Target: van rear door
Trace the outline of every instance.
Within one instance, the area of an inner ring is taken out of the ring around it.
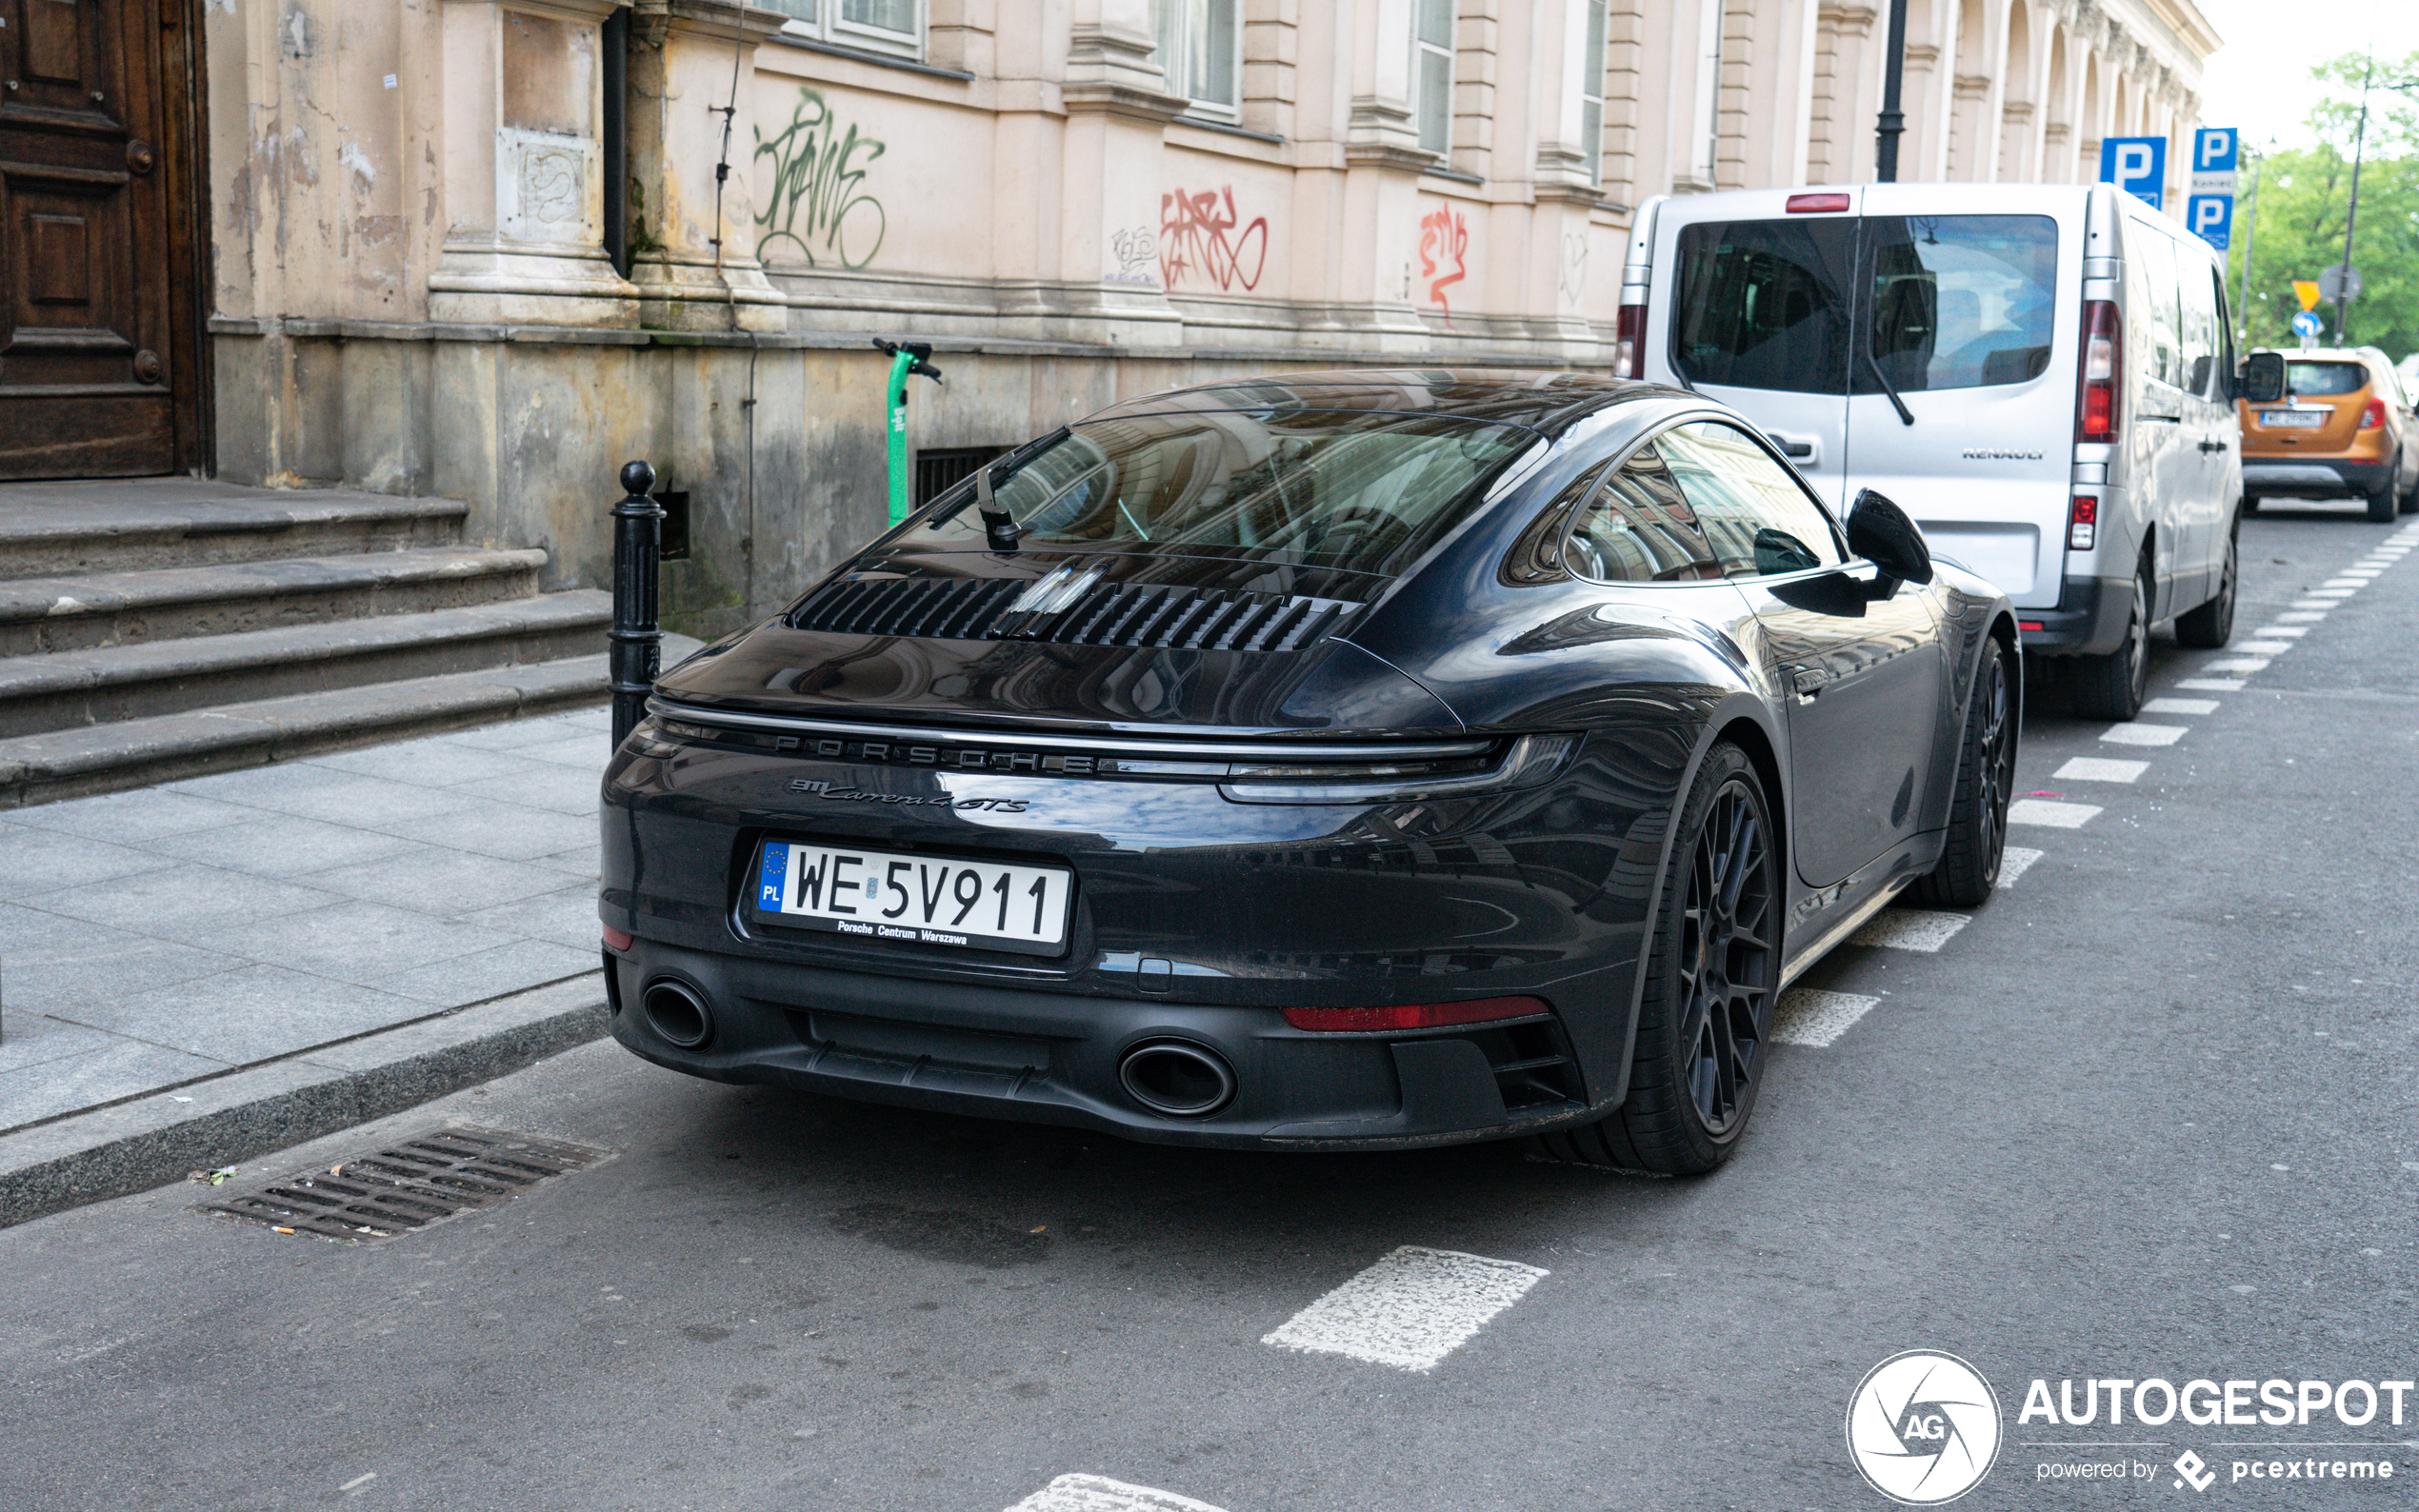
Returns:
[[[1763,429],[1836,513],[1846,508],[1843,464],[1848,452],[1848,352],[1853,296],[1854,208],[1862,188],[1737,192],[1658,200],[1651,228],[1641,228],[1653,244],[1643,258],[1654,270],[1639,373],[1649,380],[1687,387],[1740,410]]]
[[[2076,188],[2021,190],[2005,185],[1872,185],[1863,198],[1843,489],[1849,498],[1868,486],[1889,496],[1920,523],[1934,552],[1993,582],[2019,607],[2054,607],[2062,588],[2074,436],[2086,191]]]

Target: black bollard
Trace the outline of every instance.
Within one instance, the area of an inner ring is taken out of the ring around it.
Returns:
[[[658,623],[658,570],[663,509],[650,495],[655,482],[655,470],[644,460],[629,462],[621,470],[620,480],[627,496],[614,507],[613,627],[609,633],[613,744],[617,747],[645,715],[645,706],[660,669],[661,633]]]

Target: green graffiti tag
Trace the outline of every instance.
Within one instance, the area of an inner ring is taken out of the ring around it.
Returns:
[[[863,189],[870,165],[887,150],[886,143],[861,134],[853,124],[844,128],[819,90],[802,86],[790,124],[770,139],[758,128],[755,156],[772,158],[772,182],[766,207],[754,219],[763,229],[756,249],[759,262],[768,260],[768,249],[778,244],[793,247],[810,267],[832,262],[851,270],[866,268],[877,253],[887,229],[887,214],[880,201]]]

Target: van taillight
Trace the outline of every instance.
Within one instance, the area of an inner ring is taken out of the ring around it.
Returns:
[[[1644,305],[1624,304],[1618,308],[1615,348],[1611,371],[1616,378],[1634,379],[1643,378],[1643,346],[1647,310]]]
[[[2095,547],[2097,496],[2077,493],[2071,500],[2067,548],[2078,551],[2091,550]]]
[[[2106,301],[2088,301],[2084,306],[2081,374],[2076,441],[2104,443],[2116,441],[2120,416],[2119,388],[2123,363],[2121,323],[2116,305]]]
[[[2371,397],[2364,409],[2358,427],[2363,430],[2382,428],[2386,422],[2386,408],[2381,398]]]
[[[1850,196],[1846,193],[1805,193],[1789,196],[1785,203],[1785,213],[1798,213],[1847,212],[1850,208]]]

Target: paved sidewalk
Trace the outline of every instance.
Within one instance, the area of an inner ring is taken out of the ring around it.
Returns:
[[[0,819],[0,1134],[202,1081],[597,970],[597,786],[610,746],[610,712],[600,708],[502,724],[132,791],[7,811]]]

